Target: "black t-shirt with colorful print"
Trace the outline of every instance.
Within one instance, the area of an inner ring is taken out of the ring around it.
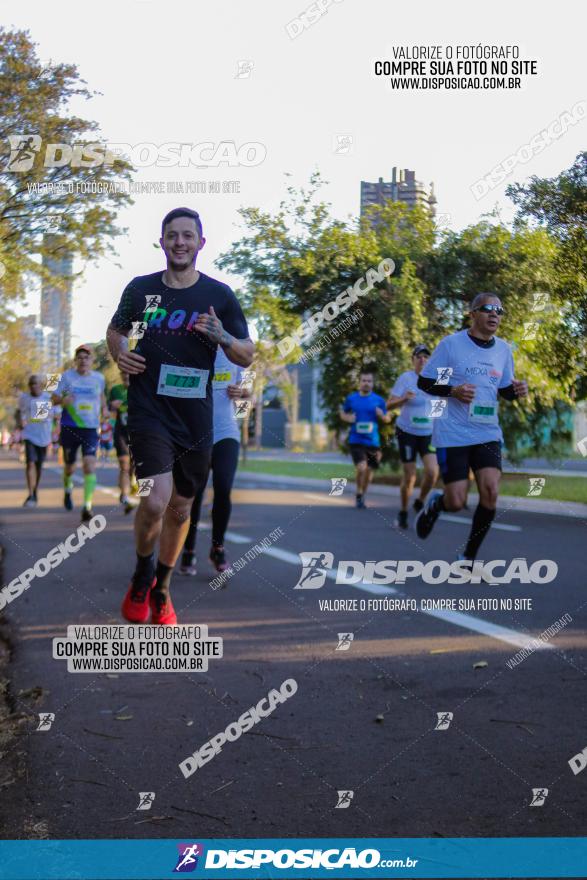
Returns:
[[[213,416],[212,383],[217,344],[193,329],[200,313],[208,313],[211,305],[227,332],[238,339],[249,338],[247,323],[238,300],[230,287],[202,273],[194,285],[180,289],[167,287],[162,280],[162,271],[134,278],[125,289],[111,323],[113,328],[139,340],[133,350],[145,358],[147,367],[143,373],[131,376],[128,398],[128,426],[130,432],[146,432],[169,435],[177,445],[194,450],[207,449],[213,445]]]

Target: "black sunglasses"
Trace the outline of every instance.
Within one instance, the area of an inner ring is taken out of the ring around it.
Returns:
[[[504,309],[500,306],[492,304],[484,304],[473,311],[480,311],[478,312],[489,313],[494,312],[501,317],[504,313]]]

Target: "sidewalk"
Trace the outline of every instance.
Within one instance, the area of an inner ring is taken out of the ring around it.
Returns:
[[[587,520],[587,504],[549,500],[543,500],[504,495],[500,495],[501,507],[507,499],[507,506],[510,510],[567,517]],[[302,488],[319,489],[323,491],[330,490],[330,484],[328,479],[320,479],[264,474],[253,472],[237,471],[236,481],[238,485],[255,483],[282,488]],[[399,487],[374,485],[369,486],[369,494],[386,496],[395,501],[399,496]],[[470,497],[477,499],[477,493],[471,490]],[[354,486],[354,481],[348,480],[348,486]]]

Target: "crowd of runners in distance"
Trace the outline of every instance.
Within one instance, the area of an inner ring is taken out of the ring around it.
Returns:
[[[107,458],[115,448],[119,469],[119,500],[126,514],[136,510],[134,521],[135,563],[122,604],[122,616],[130,622],[177,623],[170,592],[171,576],[179,560],[178,575],[196,575],[196,535],[204,492],[211,471],[213,495],[210,561],[219,573],[229,568],[224,542],[231,511],[231,492],[238,463],[240,438],[239,401],[251,397],[254,347],[239,301],[229,287],[196,269],[196,260],[205,242],[200,216],[190,208],[177,208],[162,220],[160,243],[166,258],[166,270],[131,279],[106,330],[109,351],[120,371],[120,381],[106,394],[104,375],[93,369],[94,351],[88,343],[76,347],[73,367],[64,372],[50,391],[41,376],[33,375],[19,399],[16,442],[23,441],[27,488],[26,508],[36,507],[44,460],[58,440],[63,468],[63,505],[72,511],[76,460],[81,449],[83,495],[81,522],[91,520],[98,453]],[[496,335],[504,311],[498,296],[482,292],[471,299],[469,327],[442,339],[433,351],[423,342],[413,348],[411,368],[399,375],[386,398],[374,392],[375,376],[369,369],[360,374],[358,387],[340,406],[340,420],[348,430],[348,442],[356,473],[356,508],[365,510],[368,487],[382,459],[380,425],[391,422],[392,410],[399,410],[394,429],[403,468],[396,528],[409,528],[409,508],[420,458],[423,472],[413,508],[417,537],[426,539],[442,511],[457,511],[466,506],[471,472],[480,494],[462,559],[474,560],[495,516],[501,472],[502,432],[498,421],[499,398],[509,401],[528,395],[527,382],[515,379],[511,347]],[[141,480],[148,484],[149,492],[136,492]],[[434,489],[441,474],[444,490]]]

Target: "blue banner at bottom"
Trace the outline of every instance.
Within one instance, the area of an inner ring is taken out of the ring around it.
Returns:
[[[0,841],[0,877],[4,880],[157,880],[190,874],[195,878],[264,878],[268,880],[323,877],[338,878],[478,878],[555,878],[587,876],[587,838],[452,838],[438,839],[416,838],[308,839],[80,840]]]

